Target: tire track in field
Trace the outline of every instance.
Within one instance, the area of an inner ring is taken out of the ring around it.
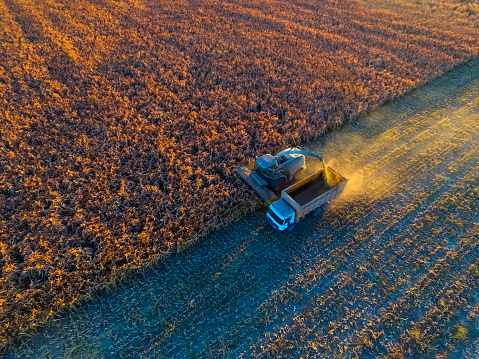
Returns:
[[[325,334],[325,339],[314,344],[318,348],[328,349],[328,344],[335,340],[331,334],[340,329],[342,334],[344,327],[340,324],[346,322],[347,318],[340,316],[332,316],[323,310],[322,314],[318,317],[317,311],[313,315],[310,311],[300,316],[293,318],[293,323],[291,327],[282,327],[280,332],[288,334],[284,337],[278,337],[273,343],[277,345],[283,340],[293,337],[295,332],[298,332],[298,323],[305,326],[306,319],[312,316],[316,319],[312,328],[303,329],[303,331],[309,331],[314,333],[314,329],[321,324],[323,327],[322,332],[330,333],[329,336]],[[353,281],[350,276],[346,282],[341,275],[338,275],[339,280],[328,290],[323,294],[318,297],[318,295],[312,298],[313,301],[321,299],[321,306],[326,308],[345,305],[349,300],[339,295],[338,291],[341,290],[351,294],[352,290],[344,290],[345,283],[350,286],[357,287],[368,284],[367,282],[371,280],[371,275],[367,278],[364,276],[355,276]],[[346,313],[350,316],[356,314],[356,325],[360,320],[358,313],[364,313],[368,308],[368,302],[364,301],[360,298],[354,301],[355,309]],[[363,266],[357,265],[358,272],[369,273],[375,271],[371,268],[369,259],[363,257]],[[301,295],[295,287],[290,287],[288,291]],[[260,356],[270,357],[269,352],[267,351],[263,353],[256,353]],[[413,258],[415,254],[413,251],[407,258]],[[375,262],[381,262],[384,258],[378,258]],[[375,312],[368,314],[377,318]],[[267,344],[261,343],[260,347],[267,347]],[[416,284],[409,283],[413,288]],[[358,252],[356,252],[354,257],[358,257]],[[370,301],[371,297],[363,299]],[[341,353],[334,353],[335,357]],[[273,350],[278,348],[273,345]],[[369,323],[366,329],[372,325]],[[304,347],[302,344],[298,347]]]
[[[332,357],[346,357],[356,354],[367,358],[402,351],[407,358],[408,348],[424,348],[415,341],[416,329],[428,334],[432,344],[439,337],[447,351],[450,326],[461,320],[468,323],[461,313],[477,304],[471,292],[455,282],[474,283],[472,267],[479,250],[473,233],[477,230],[478,163],[479,65],[477,61],[455,71],[396,102],[391,103],[308,147],[334,159],[330,165],[339,170],[362,174],[364,189],[340,198],[322,219],[307,219],[295,232],[276,235],[265,223],[263,214],[246,217],[214,234],[192,250],[172,257],[158,268],[125,281],[113,294],[106,293],[60,318],[49,327],[11,347],[5,358],[64,358],[68,357],[123,358],[173,358],[196,357],[212,358],[293,357],[301,355]],[[460,298],[459,304],[453,307],[441,330],[426,332],[425,328],[438,312],[441,299],[446,303],[452,298]],[[469,350],[472,342],[466,342],[457,350]],[[431,346],[420,354],[436,354]]]
[[[462,257],[464,260],[447,272],[447,277],[439,278],[435,279],[445,281],[450,279],[448,278],[454,274],[453,269],[459,273],[473,261],[474,261],[478,254],[476,241],[472,241],[470,248],[465,253],[464,250],[467,246],[459,245],[462,241],[458,237],[456,245],[451,246],[451,251],[444,254],[443,258],[449,258],[457,262]],[[412,308],[407,308],[408,312],[400,311],[395,310],[395,315],[398,317],[416,318],[423,311],[425,306],[427,307],[428,302],[425,298],[421,298]],[[396,262],[401,269],[410,271],[414,266],[414,261],[421,260],[425,256],[419,256],[418,249],[414,249],[408,256],[402,256],[402,261],[413,261],[413,263],[409,263],[401,266],[401,262]],[[411,289],[415,288],[419,283],[423,281],[423,278],[427,278],[431,269],[431,264],[425,264],[421,272],[425,273],[422,279],[416,283],[410,284],[409,287],[405,293],[409,293]],[[395,334],[398,335],[405,332],[408,327],[407,322],[399,322],[390,328],[394,328]],[[474,234],[477,234],[477,224],[476,227],[472,226],[465,234],[465,238],[470,237]],[[438,294],[429,292],[427,296],[429,301],[433,300]],[[374,330],[374,327],[370,321],[363,330]],[[385,320],[384,314],[378,322],[379,329]],[[479,180],[477,170],[475,176],[471,177],[476,181]],[[448,194],[445,194],[440,200],[448,199]],[[460,187],[460,183],[452,188],[453,191]],[[444,260],[440,258],[435,261],[432,261],[432,264]],[[418,221],[416,221],[415,225],[422,220],[424,222],[426,221],[418,217]],[[396,303],[404,301],[404,297],[401,297]],[[436,237],[428,238],[433,240],[438,237],[438,233],[436,233]],[[434,209],[437,207],[430,206],[428,210],[432,208]],[[431,211],[426,211],[427,214],[432,214]],[[411,245],[411,241],[409,241],[409,248]],[[449,282],[453,283],[455,279]],[[453,248],[458,246],[458,249]],[[375,331],[380,333],[380,330]],[[477,211],[477,205],[475,209]],[[414,271],[418,268],[416,267]],[[386,335],[388,334],[386,330]]]

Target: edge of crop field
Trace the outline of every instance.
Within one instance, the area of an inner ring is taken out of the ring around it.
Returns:
[[[377,109],[392,102],[400,99],[427,85],[444,76],[460,68],[468,65],[473,62],[478,61],[479,63],[479,54],[475,54],[477,55],[472,55],[468,58],[462,61],[457,62],[456,64],[452,64],[446,67],[435,75],[427,79],[422,82],[416,84],[407,89],[402,93],[396,95],[392,95],[388,97],[382,102],[372,106],[356,114],[343,119],[342,120],[341,124],[336,127],[339,128],[344,125],[355,120],[361,119],[365,117]],[[329,132],[330,128],[325,131]]]
[[[208,236],[217,231],[224,228],[248,214],[256,212],[263,207],[259,201],[254,206],[250,206],[240,209],[235,215],[225,218],[220,224],[210,228],[198,235],[194,237],[179,243],[176,249],[170,247],[165,251],[157,255],[155,259],[145,264],[134,266],[120,268],[114,279],[109,281],[100,282],[88,290],[86,294],[82,295],[75,301],[61,308],[45,319],[38,322],[20,332],[15,336],[7,339],[4,345],[0,346],[0,354],[9,350],[9,347],[19,344],[26,338],[32,337],[40,330],[44,328],[48,328],[54,321],[61,320],[64,315],[68,313],[91,300],[98,299],[103,293],[113,293],[119,285],[132,279],[136,276],[143,274],[147,271],[156,269],[159,265],[164,263],[171,255],[183,253],[202,241]],[[435,80],[471,63],[479,60],[479,54],[475,54],[464,60],[448,66],[433,76],[408,88],[403,92],[396,95],[390,95],[381,102],[372,105],[363,110],[358,113],[347,116],[341,118],[341,122],[337,124],[328,125],[326,129],[316,134],[313,132],[310,142],[318,139],[329,133],[342,127],[347,124],[364,118],[377,109],[412,93],[422,87],[427,85]],[[293,145],[293,143],[285,143],[282,145]]]
[[[170,247],[165,251],[157,255],[155,259],[145,264],[136,266],[127,267],[123,267],[119,269],[115,278],[111,281],[100,282],[90,288],[86,294],[80,296],[73,302],[60,308],[45,319],[37,322],[7,340],[4,345],[0,346],[0,354],[7,352],[11,346],[19,345],[25,339],[33,337],[36,333],[44,328],[47,328],[56,321],[63,319],[63,316],[80,306],[87,303],[91,300],[97,299],[106,293],[112,293],[116,290],[118,286],[150,270],[153,270],[163,264],[171,255],[183,253],[219,229],[224,228],[248,214],[254,213],[262,207],[261,203],[257,202],[254,206],[249,206],[240,210],[233,216],[224,219],[221,224],[206,230],[202,233],[190,239],[178,244],[176,251]]]

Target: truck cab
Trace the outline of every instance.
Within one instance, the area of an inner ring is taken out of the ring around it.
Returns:
[[[295,220],[295,211],[282,199],[278,199],[277,201],[270,205],[267,214],[267,220],[271,226],[275,229],[279,231],[283,231],[287,229]]]

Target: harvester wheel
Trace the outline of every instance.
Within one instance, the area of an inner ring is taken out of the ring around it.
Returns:
[[[275,192],[279,192],[285,188],[286,186],[286,179],[283,177],[279,178],[279,179],[271,181],[270,184],[269,183],[271,189]]]

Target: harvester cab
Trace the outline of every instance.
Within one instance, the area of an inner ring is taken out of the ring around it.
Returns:
[[[262,156],[256,159],[257,168],[253,171],[252,176],[260,185],[268,187],[275,192],[278,192],[285,188],[287,183],[291,181],[296,173],[297,172],[305,167],[305,154],[297,153],[302,151],[298,148],[290,148],[280,152],[275,156],[268,154]]]

